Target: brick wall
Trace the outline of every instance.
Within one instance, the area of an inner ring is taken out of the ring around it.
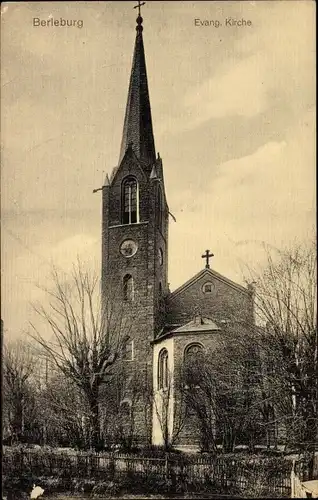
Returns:
[[[248,290],[238,286],[233,285],[227,280],[217,276],[211,270],[206,270],[198,276],[198,279],[183,289],[172,294],[167,300],[167,321],[172,324],[176,323],[183,324],[189,321],[193,318],[193,311],[196,306],[200,307],[202,315],[218,321],[222,321],[232,319],[245,321],[248,318],[251,322],[253,314],[253,304],[252,295]],[[212,283],[213,288],[211,293],[203,293],[203,285],[206,283]]]
[[[103,187],[102,257],[102,290],[104,301],[111,299],[111,308],[116,311],[116,317],[122,315],[125,322],[129,324],[129,336],[134,342],[134,359],[132,363],[135,369],[142,371],[146,365],[152,374],[152,347],[151,342],[164,323],[164,311],[160,294],[161,289],[163,296],[167,291],[167,239],[168,210],[165,203],[163,214],[164,223],[161,229],[157,227],[157,213],[158,209],[157,188],[158,179],[149,179],[149,172],[144,170],[138,163],[132,152],[127,151],[123,161],[112,180],[111,185]],[[123,179],[128,175],[133,175],[138,182],[139,194],[139,223],[122,225],[121,221],[122,199],[121,192]],[[149,429],[145,429],[145,402],[138,402],[136,416],[136,427],[140,436],[149,435]],[[134,282],[134,300],[132,304],[125,303],[123,293],[123,279],[126,274],[130,274]],[[125,239],[132,239],[139,245],[136,254],[128,258],[119,253],[121,244]],[[159,263],[159,247],[163,253],[163,263]],[[151,415],[147,417],[149,427],[151,420]]]

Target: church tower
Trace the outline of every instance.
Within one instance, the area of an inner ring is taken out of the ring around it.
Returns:
[[[114,168],[110,177],[106,176],[103,188],[102,229],[102,291],[104,298],[111,299],[115,307],[121,307],[129,322],[131,314],[132,325],[130,336],[133,346],[130,358],[136,369],[142,369],[146,364],[152,370],[152,342],[160,331],[164,323],[164,298],[168,291],[167,273],[168,259],[168,216],[169,212],[165,193],[162,160],[156,153],[152,122],[143,39],[143,20],[139,13],[137,20],[136,36],[118,165]]]

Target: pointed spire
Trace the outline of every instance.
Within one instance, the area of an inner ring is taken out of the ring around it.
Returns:
[[[155,160],[155,149],[148,86],[145,57],[142,33],[143,29],[142,24],[143,18],[138,14],[136,30],[137,31],[131,72],[126,109],[122,139],[120,153],[119,163],[121,162],[130,143],[132,143],[132,147],[138,159],[147,164],[152,164]]]

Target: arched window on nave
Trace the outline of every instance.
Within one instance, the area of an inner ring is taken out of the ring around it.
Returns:
[[[203,345],[197,342],[196,343],[192,343],[187,345],[184,352],[184,358],[186,362],[190,362],[195,361],[203,354]]]
[[[204,348],[202,344],[197,342],[194,342],[187,345],[184,351],[184,380],[186,388],[193,387],[191,388],[196,389],[200,387],[202,375],[202,368],[204,371],[204,359],[202,358],[204,353]]]
[[[168,387],[169,380],[168,369],[168,352],[165,348],[160,351],[158,358],[158,389],[167,389]]]

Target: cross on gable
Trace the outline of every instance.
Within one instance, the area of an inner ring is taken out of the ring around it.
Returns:
[[[209,263],[210,257],[211,259],[214,255],[212,252],[211,254],[209,250],[206,250],[204,254],[203,253],[202,258],[205,258],[206,259],[206,263],[205,268],[209,269],[210,267]]]
[[[138,1],[138,5],[134,6],[134,9],[138,8],[138,16],[142,15],[140,14],[140,10],[141,6],[145,5],[146,2],[142,2],[139,0]]]

